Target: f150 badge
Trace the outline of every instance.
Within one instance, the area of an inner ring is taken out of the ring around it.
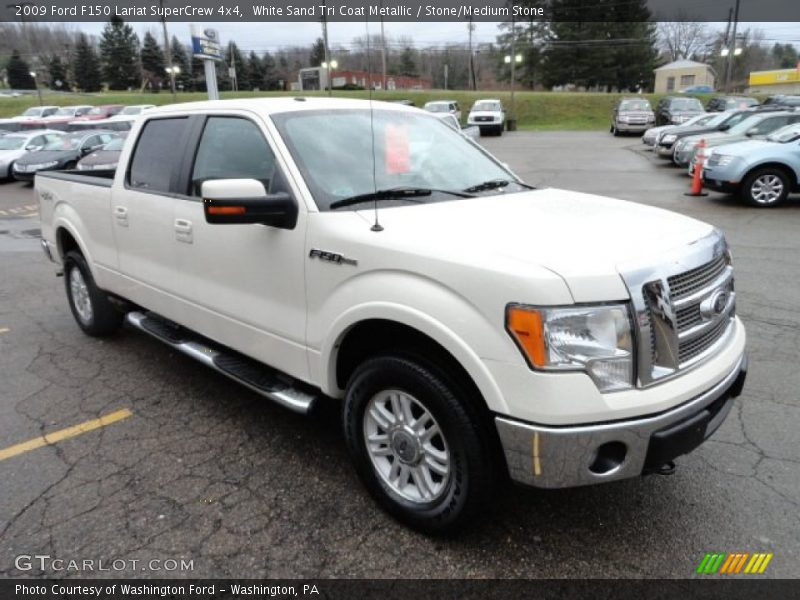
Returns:
[[[317,258],[320,260],[337,264],[342,264],[357,265],[358,261],[354,259],[346,258],[342,254],[323,250],[314,248],[310,250],[309,257],[312,258]]]

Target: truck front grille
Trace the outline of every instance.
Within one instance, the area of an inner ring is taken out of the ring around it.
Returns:
[[[713,235],[701,240],[687,251],[687,256],[675,255],[660,268],[650,266],[621,272],[630,293],[636,315],[638,347],[638,385],[645,387],[671,376],[712,356],[725,342],[732,328],[735,312],[735,297],[732,268],[724,239],[716,230]]]

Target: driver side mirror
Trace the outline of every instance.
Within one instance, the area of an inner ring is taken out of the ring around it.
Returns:
[[[296,226],[298,212],[297,205],[289,192],[280,192],[268,194],[262,182],[254,179],[218,179],[203,181],[201,188],[206,221],[210,224],[262,224],[284,229],[292,229]]]

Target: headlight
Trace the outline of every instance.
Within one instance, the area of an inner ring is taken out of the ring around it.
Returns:
[[[608,392],[629,389],[633,386],[633,345],[628,308],[625,304],[554,308],[536,308],[520,305],[509,305],[506,317],[506,327],[532,367],[536,369],[558,371],[584,371],[592,378],[601,392]]]
[[[662,137],[661,140],[662,141],[666,143],[673,143],[677,139],[677,135],[673,134],[667,134]]]
[[[620,116],[618,120],[623,123],[627,123],[629,121],[629,117],[625,116]]]
[[[732,155],[725,155],[715,154],[715,160],[716,166],[723,166],[721,167],[727,166],[733,162],[738,158]]]

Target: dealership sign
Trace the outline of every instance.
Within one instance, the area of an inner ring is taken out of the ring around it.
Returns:
[[[222,54],[218,30],[207,28],[199,29],[192,26],[191,36],[193,56],[200,59],[217,61],[222,60]]]

